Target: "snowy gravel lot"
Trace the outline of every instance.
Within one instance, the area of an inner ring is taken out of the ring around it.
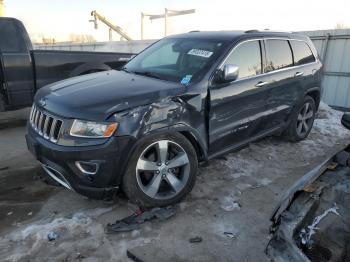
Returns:
[[[211,161],[207,165],[200,168],[196,185],[191,194],[179,205],[175,216],[166,221],[153,221],[144,223],[140,229],[129,233],[105,234],[105,225],[133,213],[138,208],[119,196],[114,203],[105,203],[101,201],[89,200],[74,193],[60,188],[55,188],[44,185],[33,176],[21,183],[21,177],[9,172],[0,171],[0,192],[6,185],[8,194],[0,193],[0,218],[7,226],[0,227],[0,261],[129,261],[126,255],[127,249],[140,256],[145,261],[270,261],[264,252],[269,239],[269,216],[282,195],[294,182],[324,159],[346,146],[350,141],[350,132],[341,126],[340,121],[341,113],[333,110],[322,104],[309,139],[298,143],[291,143],[279,137],[270,137],[249,145],[240,151],[228,154],[221,158]],[[28,154],[20,152],[6,158],[9,163],[18,161],[18,154]],[[49,242],[47,236],[51,232],[58,233],[58,239]],[[189,239],[198,236],[202,238],[201,243],[190,243]],[[8,133],[0,130],[0,139],[6,139]],[[24,134],[24,128],[17,128],[18,134]],[[32,163],[32,158],[25,156],[26,163]],[[17,189],[16,194],[9,188],[9,184]],[[18,178],[18,184],[10,183]]]

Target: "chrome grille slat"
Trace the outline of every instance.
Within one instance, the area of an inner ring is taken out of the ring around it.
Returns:
[[[51,127],[50,133],[49,138],[50,136],[50,141],[55,142],[55,139],[53,138],[54,132],[56,125],[57,121],[58,120],[54,119],[52,124]]]
[[[30,117],[30,121],[32,121],[34,112],[35,111],[35,107],[33,106],[31,110]]]
[[[38,111],[39,110],[35,109],[35,113],[33,117],[33,121],[32,124],[35,130],[35,123],[37,118],[38,112]]]
[[[63,125],[63,121],[39,109],[34,105],[33,106],[30,115],[29,121],[34,130],[41,136],[48,140],[49,140],[54,143],[57,143]]]
[[[41,136],[42,134],[42,128],[41,130],[42,125],[43,117],[44,119],[44,114],[42,113],[40,113],[38,124],[38,131]]]
[[[33,125],[33,121],[35,118],[35,114],[36,116],[37,111],[35,106],[33,106],[34,110],[33,108],[33,112],[31,120],[31,124]]]
[[[48,123],[50,118],[51,117],[47,116],[44,123],[43,132],[44,138],[48,139],[46,138],[48,138],[48,133],[47,131],[48,127]]]
[[[41,112],[38,110],[37,111],[37,112],[34,124],[36,131],[38,128],[38,124]]]

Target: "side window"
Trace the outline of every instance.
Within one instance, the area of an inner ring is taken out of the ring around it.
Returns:
[[[292,54],[288,41],[284,40],[266,40],[267,62],[267,66],[266,71],[268,72],[292,66],[293,65],[293,61]]]
[[[316,61],[316,60],[310,48],[306,42],[300,41],[292,40],[290,41],[293,51],[294,57],[294,61],[295,65],[300,65]]]
[[[239,74],[238,78],[253,76],[261,74],[262,70],[261,50],[259,41],[247,41],[249,42],[244,42],[236,47],[226,60],[225,64],[233,64],[239,66]]]
[[[175,65],[177,62],[179,56],[179,52],[175,52],[173,49],[173,43],[170,43],[163,46],[158,50],[144,59],[141,63],[141,67],[143,68],[147,68],[156,66]]]
[[[8,52],[20,52],[24,50],[25,50],[24,41],[21,37],[19,32],[18,32],[16,27],[13,21],[9,20],[2,20],[0,24],[0,50],[5,53]]]

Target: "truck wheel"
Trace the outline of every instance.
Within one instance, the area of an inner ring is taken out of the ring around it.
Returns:
[[[126,173],[123,178],[122,188],[131,201],[143,207],[166,206],[174,204],[180,201],[185,195],[191,191],[194,185],[198,168],[198,162],[196,153],[192,145],[183,135],[175,133],[169,133],[165,134],[148,136],[135,150],[130,158]]]
[[[305,96],[303,103],[297,108],[292,116],[291,122],[285,132],[286,135],[289,140],[295,142],[305,139],[309,134],[312,128],[314,122],[316,110],[315,102],[313,98],[309,96]]]

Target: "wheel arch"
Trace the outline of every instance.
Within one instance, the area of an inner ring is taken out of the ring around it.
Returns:
[[[315,102],[316,108],[317,110],[319,107],[319,106],[321,99],[321,91],[319,87],[316,87],[312,88],[306,91],[305,96],[309,96],[313,98]]]
[[[207,153],[206,148],[200,139],[196,132],[189,127],[181,125],[176,126],[172,126],[172,127],[156,129],[137,138],[133,138],[130,143],[130,148],[123,158],[122,163],[125,163],[121,167],[119,175],[115,177],[115,184],[119,185],[126,171],[131,157],[136,148],[142,144],[144,140],[150,136],[163,134],[166,133],[178,133],[184,136],[190,143],[193,147],[195,151],[197,156],[198,162],[205,161],[207,158]]]
[[[197,156],[199,162],[206,160],[207,156],[205,151],[204,149],[196,137],[191,131],[187,130],[185,131],[179,131],[182,135],[186,137],[186,138],[192,145],[196,152]]]

